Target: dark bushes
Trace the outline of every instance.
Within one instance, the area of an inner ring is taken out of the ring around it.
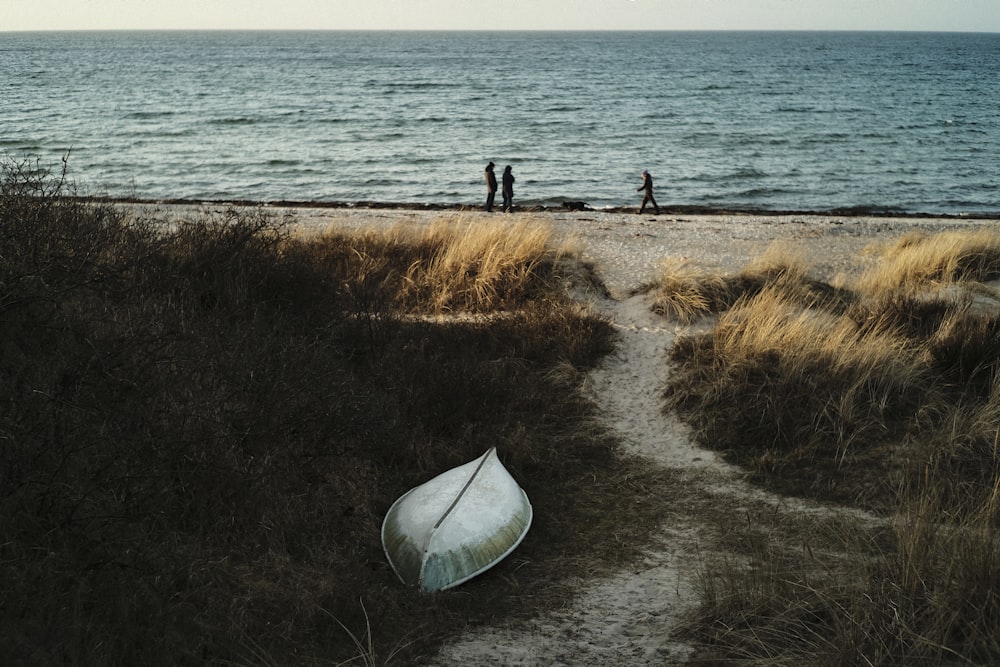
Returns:
[[[522,604],[554,604],[572,592],[554,558],[569,551],[610,562],[635,553],[658,514],[651,505],[638,514],[618,475],[641,480],[650,473],[622,468],[607,435],[591,421],[592,408],[578,393],[579,375],[611,347],[611,327],[570,305],[553,278],[558,257],[535,238],[468,245],[462,229],[451,226],[422,241],[375,235],[303,237],[262,209],[234,209],[171,220],[65,195],[65,181],[24,165],[10,165],[0,188],[0,575],[5,583],[0,602],[0,651],[13,663],[154,664],[261,662],[303,664],[354,659],[416,661],[448,633]],[[531,496],[539,520],[513,561],[457,592],[428,599],[402,587],[385,564],[378,535],[382,516],[393,500],[414,485],[493,446]],[[581,528],[614,519],[614,506],[629,514],[635,545],[595,546]],[[472,308],[479,315],[449,321],[426,315]],[[510,594],[545,581],[546,599]],[[451,245],[466,248],[446,263],[439,259]]]

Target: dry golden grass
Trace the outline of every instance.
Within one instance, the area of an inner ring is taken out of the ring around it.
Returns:
[[[882,250],[880,262],[856,281],[855,288],[862,293],[875,294],[888,291],[919,290],[934,284],[943,284],[966,281],[985,282],[1000,278],[1000,233],[987,229],[974,232],[946,232],[931,236],[920,233],[908,234]]]
[[[863,330],[850,318],[818,309],[805,308],[789,299],[779,286],[765,289],[756,295],[737,302],[732,309],[720,316],[714,338],[716,352],[722,356],[756,358],[777,355],[781,357],[781,364],[789,366],[789,374],[797,374],[796,367],[800,365],[812,366],[819,362],[830,367],[835,372],[845,369],[860,375],[876,373],[895,377],[889,384],[902,385],[914,380],[912,370],[916,363],[905,339],[877,329]]]
[[[510,302],[512,298],[525,294],[536,274],[542,271],[549,273],[559,256],[550,248],[551,230],[543,223],[519,216],[516,222],[485,222],[457,217],[438,221],[426,230],[417,242],[418,247],[434,248],[427,260],[411,264],[405,277],[407,285],[416,293],[429,295],[429,300],[438,311],[494,309]]]
[[[556,265],[568,251],[551,247],[552,230],[542,221],[520,216],[516,222],[480,220],[459,215],[441,216],[421,231],[399,225],[383,229],[372,228],[351,234],[337,231],[306,239],[312,252],[325,247],[328,260],[341,264],[348,262],[356,273],[351,282],[363,289],[393,293],[394,307],[433,312],[485,312],[509,308],[530,295],[549,280]],[[359,293],[359,301],[372,298]]]
[[[909,418],[932,383],[922,353],[905,338],[890,330],[866,329],[847,316],[816,308],[805,308],[776,284],[739,301],[720,316],[713,333],[680,339],[674,347],[673,356],[683,365],[668,382],[668,404],[678,409],[695,428],[698,438],[785,490],[813,494],[825,489],[842,499],[877,494],[878,474],[863,467],[871,455],[892,444],[885,427]]]
[[[786,281],[793,284],[806,282],[810,268],[809,260],[794,243],[786,241],[776,241],[768,246],[762,254],[751,259],[739,274],[748,278],[756,276],[767,279],[771,282]]]
[[[752,535],[743,542],[753,545],[742,558],[708,559],[701,583],[702,606],[684,630],[706,646],[707,664],[782,665],[996,664],[1000,657],[1000,537],[1000,302],[987,282],[996,278],[1000,261],[1000,235],[984,232],[905,238],[890,246],[881,265],[840,289],[835,298],[806,300],[780,283],[748,290],[720,315],[712,334],[679,340],[673,354],[682,364],[681,372],[669,381],[668,399],[695,428],[700,440],[750,469],[755,480],[776,489],[878,508],[892,519],[885,529],[858,522],[833,535],[804,528],[795,536]],[[793,285],[809,284],[800,274]]]
[[[728,282],[723,277],[694,266],[685,261],[672,261],[663,265],[655,289],[653,308],[656,313],[672,316],[685,323],[689,323],[718,310],[730,298]]]
[[[768,287],[778,289],[788,297],[805,304],[821,300],[831,301],[838,298],[838,290],[809,279],[809,264],[793,247],[784,243],[775,243],[736,274],[727,277],[683,262],[672,261],[664,264],[652,289],[655,296],[653,306],[655,312],[676,318],[687,324],[706,315],[722,312],[733,307],[737,301],[753,295]]]

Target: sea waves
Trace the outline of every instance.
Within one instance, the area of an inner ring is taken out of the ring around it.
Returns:
[[[636,203],[641,170],[653,172],[659,204],[773,210],[826,210],[863,207],[944,214],[1000,213],[1000,119],[995,111],[1000,79],[986,74],[1000,70],[1000,36],[976,34],[781,33],[260,33],[0,33],[0,65],[6,73],[0,103],[0,155],[58,165],[67,153],[74,182],[86,194],[162,198],[476,204],[483,198],[482,168],[489,161],[514,166],[516,203],[552,205],[568,199],[606,208]]]

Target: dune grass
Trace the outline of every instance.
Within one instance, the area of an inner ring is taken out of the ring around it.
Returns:
[[[526,218],[507,224],[488,224],[458,215],[444,215],[423,230],[415,232],[402,227],[363,230],[352,236],[349,246],[345,246],[342,233],[336,232],[299,238],[303,250],[334,266],[350,265],[355,273],[351,282],[351,297],[360,308],[377,306],[369,301],[377,294],[392,294],[392,310],[425,313],[489,313],[514,308],[551,288],[554,268],[566,252],[550,246],[551,231],[545,224]]]
[[[552,269],[560,257],[549,250],[551,233],[548,227],[533,220],[522,218],[512,223],[483,225],[480,221],[444,220],[430,227],[417,242],[417,247],[425,249],[423,256],[429,259],[412,263],[407,270],[405,297],[413,302],[430,304],[441,311],[461,311],[500,310],[511,307],[533,296],[531,292],[541,280],[552,278]]]
[[[967,282],[987,282],[1000,279],[1000,237],[991,228],[972,232],[945,232],[932,236],[921,233],[912,233],[902,237],[882,250],[880,262],[857,280],[857,289],[869,293],[910,289],[921,290],[932,284],[945,284]]]
[[[668,403],[693,425],[700,440],[748,469],[753,479],[772,489],[874,510],[887,518],[887,524],[860,520],[835,532],[804,528],[793,540],[745,539],[753,548],[703,563],[700,608],[682,630],[705,647],[696,661],[711,664],[917,665],[922,664],[992,664],[1000,660],[1000,542],[997,538],[1000,479],[1000,398],[998,330],[1000,302],[988,281],[995,280],[1000,234],[985,232],[906,238],[887,248],[878,267],[819,299],[802,301],[802,273],[791,285],[777,281],[726,300],[712,333],[680,339],[673,352],[681,371],[669,381]],[[731,279],[710,278],[705,284],[733,283]]]
[[[449,219],[414,239],[398,231],[305,237],[260,208],[200,213],[173,223],[63,196],[65,181],[22,164],[6,166],[0,191],[0,512],[0,652],[14,664],[411,664],[433,654],[441,640],[479,622],[567,604],[580,571],[590,572],[637,557],[662,513],[644,489],[658,487],[658,475],[620,457],[580,390],[583,374],[613,347],[611,326],[574,305],[559,282],[561,253],[549,247],[545,229],[533,224],[476,226]],[[477,457],[493,445],[535,506],[535,524],[518,551],[487,574],[443,595],[424,596],[399,584],[382,555],[378,531],[386,508],[403,492],[446,469]],[[444,311],[476,317],[439,318]]]
[[[779,288],[784,297],[806,305],[822,300],[829,307],[843,299],[849,299],[850,294],[810,278],[808,264],[787,245],[775,244],[735,275],[725,276],[691,265],[685,261],[672,261],[664,264],[655,285],[650,286],[654,293],[653,311],[688,324],[700,318],[729,310],[739,301],[752,297],[767,288]]]
[[[682,412],[697,429],[700,440],[726,452],[731,460],[749,468],[757,480],[781,487],[782,491],[872,503],[884,496],[885,468],[871,468],[871,459],[891,458],[891,449],[907,423],[916,416],[933,390],[934,380],[918,352],[893,331],[861,329],[848,317],[817,308],[804,308],[784,296],[778,288],[767,288],[720,315],[713,334],[678,341],[672,353],[675,360],[685,362],[684,371],[670,381],[669,404]]]

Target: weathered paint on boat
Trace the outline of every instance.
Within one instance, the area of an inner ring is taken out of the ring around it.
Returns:
[[[428,592],[444,590],[461,584],[490,568],[511,553],[524,538],[531,524],[533,511],[526,495],[499,460],[494,447],[481,457],[445,472],[401,496],[389,509],[382,525],[382,542],[388,561],[402,582]]]

